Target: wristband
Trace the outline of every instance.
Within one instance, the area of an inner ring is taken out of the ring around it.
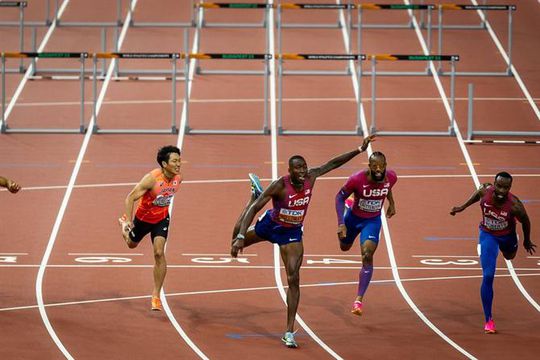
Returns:
[[[362,145],[358,147],[358,149],[360,153],[364,151],[362,148]]]
[[[238,239],[245,239],[245,236],[241,234],[237,234],[236,237]]]

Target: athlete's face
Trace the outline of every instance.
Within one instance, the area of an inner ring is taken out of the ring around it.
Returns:
[[[308,170],[307,165],[305,161],[301,159],[294,159],[289,167],[289,173],[291,178],[291,182],[294,184],[298,185],[303,184]]]
[[[383,157],[377,156],[379,157],[374,157],[370,158],[368,167],[371,175],[371,177],[374,181],[379,182],[383,181],[385,177],[386,171],[386,165],[387,165],[385,160]]]
[[[495,189],[494,192],[494,196],[497,201],[501,201],[506,200],[506,199],[511,188],[512,182],[512,180],[508,178],[498,176],[495,180],[494,185]]]
[[[180,173],[181,163],[181,158],[179,154],[175,153],[170,153],[169,155],[169,159],[167,163],[163,162],[164,163],[161,163],[166,165],[162,168],[166,171],[174,175],[178,175]]]

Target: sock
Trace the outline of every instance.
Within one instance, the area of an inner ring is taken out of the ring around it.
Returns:
[[[364,296],[365,293],[368,287],[372,277],[373,271],[373,266],[371,265],[363,265],[360,271],[359,275],[358,296]]]

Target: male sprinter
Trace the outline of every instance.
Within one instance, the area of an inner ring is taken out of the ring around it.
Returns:
[[[398,180],[395,171],[385,169],[387,165],[385,155],[380,152],[374,152],[369,158],[368,168],[360,171],[351,176],[337,194],[335,202],[338,224],[338,235],[341,251],[348,251],[354,243],[356,237],[360,234],[360,240],[362,259],[362,267],[359,274],[359,280],[357,296],[353,304],[352,313],[361,316],[363,309],[363,299],[373,275],[373,257],[378,245],[381,226],[381,213],[385,199],[388,198],[389,205],[386,215],[389,219],[396,213],[394,200],[392,194],[392,188]],[[345,209],[348,198],[353,193],[353,203]]]
[[[337,156],[320,167],[308,169],[305,159],[299,155],[292,156],[289,160],[288,174],[272,182],[269,187],[258,196],[256,191],[252,191],[251,200],[243,211],[234,228],[231,252],[231,257],[237,257],[238,252],[251,245],[263,241],[269,241],[279,246],[282,259],[286,270],[288,286],[287,295],[287,329],[282,340],[288,348],[296,348],[297,344],[294,338],[294,323],[300,297],[299,278],[299,272],[303,257],[303,245],[302,240],[304,220],[312,194],[315,179],[344,164],[365,150],[374,137],[370,136],[364,139],[362,145],[350,152]],[[273,204],[273,209],[269,210],[257,221],[255,225],[248,228],[255,216],[271,199]],[[257,180],[250,176],[254,188],[260,188]]]
[[[128,247],[136,248],[144,236],[150,233],[152,242],[155,262],[153,273],[154,277],[154,286],[152,294],[151,310],[160,311],[162,307],[160,299],[160,292],[166,275],[167,267],[164,250],[169,228],[169,206],[173,197],[178,190],[182,179],[180,172],[181,162],[180,149],[174,146],[164,146],[157,152],[157,162],[161,167],[153,170],[144,176],[128,195],[125,200],[125,213],[119,220],[122,230],[123,237]],[[140,199],[133,221],[132,217],[134,203]]]
[[[484,184],[461,206],[453,207],[450,213],[453,217],[457,213],[461,212],[471,205],[479,201],[482,214],[482,220],[479,226],[479,253],[483,274],[483,278],[480,291],[485,318],[484,330],[486,334],[493,334],[497,332],[492,316],[493,284],[495,273],[497,256],[500,249],[505,259],[511,260],[515,257],[518,247],[518,241],[516,231],[516,219],[521,222],[524,237],[523,244],[528,253],[532,255],[535,251],[536,245],[530,241],[530,221],[522,202],[514,195],[510,191],[512,183],[512,176],[506,172],[500,172],[495,177],[494,184]]]

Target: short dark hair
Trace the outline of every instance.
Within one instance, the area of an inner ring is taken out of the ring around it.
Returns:
[[[292,162],[296,160],[300,160],[306,162],[303,156],[299,155],[295,155],[291,157],[290,156],[288,163],[290,168],[291,166],[292,168]]]
[[[379,151],[376,151],[372,153],[369,158],[370,161],[373,159],[371,158],[382,157],[385,162],[386,162],[386,158],[384,154],[383,153]]]
[[[170,155],[171,153],[175,153],[179,155],[181,155],[180,149],[178,147],[171,145],[166,145],[168,146],[164,146],[158,150],[157,157],[157,161],[160,166],[162,166],[163,161],[167,163],[169,161]]]
[[[513,179],[511,175],[507,172],[503,171],[504,172],[500,172],[496,174],[495,179],[496,181],[498,177],[500,177],[510,179],[511,183],[513,180]]]

